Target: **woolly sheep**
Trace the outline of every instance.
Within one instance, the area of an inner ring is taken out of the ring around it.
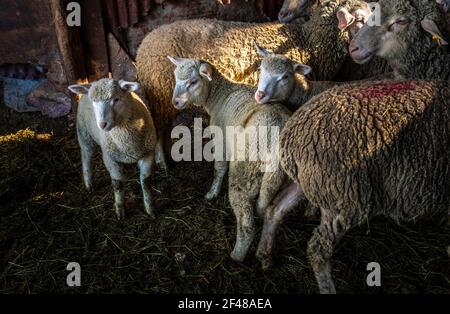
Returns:
[[[368,19],[372,12],[371,9],[366,0],[362,0],[355,6],[353,5],[350,7],[344,5],[347,0],[328,0],[320,3],[316,0],[285,0],[279,13],[279,21],[283,23],[288,23],[299,17],[304,17],[312,14],[314,15],[324,7],[339,7],[336,12],[336,16],[338,20],[338,28],[342,30],[348,30],[351,36],[354,36],[356,33]]]
[[[313,70],[308,66],[294,61],[283,55],[270,53],[267,49],[257,46],[256,47],[259,55],[263,57],[260,68],[260,76],[257,90],[255,94],[255,100],[262,104],[276,101],[280,102],[293,112],[306,102],[311,98],[327,89],[339,84],[338,82],[324,81],[310,81],[304,76],[309,74]]]
[[[308,0],[284,0],[283,4],[279,12],[278,16],[278,20],[282,23],[289,23],[298,18],[305,17],[309,15],[310,10],[316,3],[316,1]]]
[[[441,7],[442,5],[443,10],[446,12],[450,11],[450,1],[448,0],[436,0],[436,4],[437,2]]]
[[[330,259],[335,247],[348,230],[367,221],[372,216],[381,215],[389,217],[399,223],[403,221],[415,221],[421,218],[433,220],[447,217],[450,206],[450,150],[450,85],[444,81],[377,81],[341,85],[328,90],[313,98],[293,114],[280,135],[280,156],[282,167],[299,186],[295,191],[284,191],[284,197],[265,212],[274,212],[272,216],[283,216],[291,209],[288,204],[302,192],[311,203],[319,207],[321,211],[321,223],[314,231],[308,245],[308,254],[321,293],[336,293],[331,274]],[[257,255],[263,262],[270,250],[270,235],[274,233],[272,225],[282,218],[266,218]]]
[[[384,59],[376,58],[363,65],[355,64],[348,55],[346,59],[339,71],[333,79],[339,81],[347,81],[360,80],[370,78],[390,78],[391,69]],[[318,4],[318,0],[285,0],[279,15],[280,22],[287,23],[299,17],[306,16],[320,7],[320,6],[333,4],[337,6],[343,1],[339,0],[329,0],[323,3]],[[348,31],[351,37],[355,36],[357,32],[368,18],[371,13],[369,5],[350,12],[344,7],[337,11],[338,27],[342,30]]]
[[[70,85],[69,89],[73,92],[81,95],[77,113],[77,134],[81,152],[84,183],[87,189],[91,190],[92,182],[91,160],[97,144],[101,148],[104,163],[111,176],[115,200],[115,210],[119,219],[124,218],[125,197],[123,185],[126,179],[122,170],[122,163],[138,163],[140,171],[140,182],[143,194],[145,210],[150,217],[154,218],[149,182],[156,149],[161,150],[160,145],[155,149],[157,145],[157,137],[152,118],[148,109],[134,92],[139,88],[139,83],[106,79],[102,79],[89,84]]]
[[[436,79],[450,80],[450,55],[447,49],[447,41],[443,38],[439,28],[445,24],[443,15],[434,1],[422,0],[381,0],[377,3],[381,6],[381,26],[364,25],[352,41],[350,45],[350,52],[353,59],[358,63],[365,63],[376,55],[386,60],[392,67],[397,78]]]
[[[137,58],[137,71],[138,77],[148,100],[152,104],[151,111],[159,134],[165,137],[177,112],[173,107],[169,106],[171,99],[171,93],[174,80],[166,55],[182,55],[188,58],[198,58],[214,64],[220,73],[230,80],[237,82],[253,85],[257,84],[258,57],[254,49],[255,42],[276,52],[285,54],[290,58],[299,62],[307,63],[315,69],[313,78],[323,80],[333,78],[341,67],[348,53],[349,36],[347,32],[341,32],[337,27],[336,12],[340,9],[336,3],[322,4],[308,22],[301,26],[288,24],[284,25],[277,23],[261,23],[257,24],[203,19],[179,21],[159,27],[147,35],[138,49]],[[355,0],[340,0],[341,6],[351,12],[366,5],[363,1]]]
[[[450,36],[450,0],[435,0],[442,9],[446,16],[446,20],[445,31],[444,29],[446,37]]]
[[[314,96],[338,84],[337,82],[319,81],[310,81],[303,76],[311,72],[311,67],[296,62],[282,55],[274,54],[261,47],[257,46],[257,51],[263,58],[260,69],[260,78],[255,96],[255,100],[261,104],[279,101],[289,109],[294,112]],[[303,195],[301,190],[297,184],[290,182],[283,194],[277,197],[276,208],[271,207],[266,213],[266,217],[271,221],[270,228],[266,225],[263,233],[265,250],[257,252],[257,256],[262,259],[262,267],[266,269],[271,266],[271,257],[275,239],[275,231],[282,222],[283,214],[274,214],[278,212],[277,208],[285,208],[289,211],[299,203]],[[313,207],[304,212],[306,217],[316,217],[319,212],[317,208]],[[285,199],[283,203],[279,201]]]
[[[260,126],[270,128],[265,136],[268,143],[274,135],[271,126],[281,129],[291,113],[280,104],[264,105],[257,104],[253,98],[254,89],[249,86],[232,82],[224,77],[216,68],[206,61],[168,57],[176,66],[175,72],[176,82],[172,100],[175,108],[181,110],[194,104],[203,108],[211,117],[210,124],[218,127],[222,130],[226,148],[228,152],[234,141],[226,129],[231,126],[241,126],[248,139],[243,147],[247,153],[261,154],[261,145],[264,137],[258,137],[256,133],[252,133],[252,128],[258,130]],[[253,216],[255,205],[259,214],[263,213],[287,177],[284,172],[278,164],[277,153],[278,142],[270,144],[270,151],[274,153],[269,156],[269,162],[276,166],[273,172],[265,172],[261,171],[262,161],[239,160],[235,159],[228,163],[227,158],[223,161],[215,160],[214,169],[215,167],[214,179],[210,190],[206,195],[207,200],[218,196],[225,175],[229,166],[229,200],[235,214],[237,222],[237,230],[236,243],[230,258],[236,261],[243,261],[255,234],[254,220]],[[223,144],[214,137],[215,150]]]

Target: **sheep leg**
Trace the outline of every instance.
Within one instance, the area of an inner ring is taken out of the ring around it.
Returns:
[[[215,161],[214,164],[215,171],[214,172],[214,179],[209,191],[208,192],[205,196],[206,200],[211,200],[217,197],[220,193],[224,177],[226,174],[228,170],[228,162],[226,161]]]
[[[116,214],[119,220],[124,218],[125,214],[125,197],[124,186],[126,179],[124,175],[122,170],[122,166],[118,163],[111,159],[107,153],[103,152],[103,157],[104,163],[107,169],[110,174],[112,180],[112,184],[114,191],[114,198],[115,200],[114,205]]]
[[[163,139],[159,138],[156,145],[155,157],[156,163],[160,169],[167,171],[167,164],[165,156],[163,147],[162,140]]]
[[[92,157],[95,151],[96,144],[94,140],[86,132],[82,132],[78,131],[78,140],[81,152],[82,167],[82,171],[84,184],[87,190],[90,191],[92,190],[92,174],[91,163]]]
[[[297,183],[293,182],[279,193],[273,202],[273,205],[268,208],[265,215],[263,230],[256,254],[257,258],[261,261],[263,270],[267,270],[271,265],[272,254],[276,233],[278,228],[286,214],[298,206],[303,197],[303,192]]]
[[[152,202],[151,197],[151,191],[150,182],[152,166],[154,159],[154,154],[151,154],[138,162],[138,166],[140,170],[140,182],[142,190],[145,210],[152,220],[155,216],[153,210]]]
[[[275,197],[285,181],[286,177],[287,177],[284,171],[280,168],[273,172],[268,172],[264,173],[258,198],[256,206],[257,212],[260,217],[264,217],[265,210],[269,205],[270,203]]]
[[[236,241],[234,249],[230,255],[233,260],[239,262],[243,261],[252,242],[255,234],[255,230],[253,212],[253,208],[251,199],[247,193],[241,192],[236,192],[230,191],[230,202],[235,214],[237,222],[237,226]]]
[[[348,229],[350,228],[350,223],[342,222],[341,216],[324,218],[322,214],[321,223],[314,231],[313,235],[308,244],[307,252],[318,284],[319,290],[321,294],[335,294],[336,292],[331,273],[331,265],[330,261],[334,248]]]

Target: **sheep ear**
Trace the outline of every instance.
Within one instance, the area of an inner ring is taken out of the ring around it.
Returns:
[[[433,39],[437,42],[439,46],[444,45],[448,45],[448,42],[443,38],[441,33],[438,27],[434,21],[428,18],[424,18],[421,22],[421,27],[427,32],[432,35]]]
[[[260,45],[255,44],[257,53],[262,57],[266,57],[271,54],[270,53],[270,52],[264,48],[259,46]]]
[[[200,75],[205,77],[210,81],[212,81],[212,75],[213,69],[211,65],[207,63],[202,63],[200,66],[199,73]]]
[[[167,56],[167,57],[174,65],[178,66],[182,64],[188,60],[188,59],[177,57]]]
[[[341,8],[337,11],[336,15],[338,20],[338,27],[340,30],[344,30],[346,29],[354,23],[356,19],[346,8]]]
[[[82,95],[88,94],[89,88],[90,90],[91,84],[89,83],[87,84],[76,84],[68,86],[68,89],[72,92],[76,94],[84,94]]]
[[[120,86],[123,91],[128,92],[134,92],[136,91],[140,88],[140,84],[136,82],[130,82],[122,80],[120,80],[119,83]]]
[[[305,75],[309,74],[312,70],[313,69],[309,66],[304,64],[297,63],[294,63],[293,68],[293,70],[297,73],[301,73],[299,74]]]

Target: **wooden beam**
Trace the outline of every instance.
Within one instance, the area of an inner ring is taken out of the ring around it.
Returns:
[[[68,27],[66,20],[67,15],[66,6],[67,1],[55,0],[50,0],[50,4],[53,17],[58,44],[61,55],[67,81],[66,84],[73,84],[80,80],[84,80],[86,77],[86,70],[84,64],[84,59],[80,36],[78,27]]]

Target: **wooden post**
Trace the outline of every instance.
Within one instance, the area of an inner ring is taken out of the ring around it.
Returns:
[[[77,82],[86,78],[86,72],[84,62],[83,51],[79,33],[78,27],[68,27],[66,19],[67,15],[66,8],[66,1],[56,0],[50,0],[50,4],[52,12],[59,49],[61,54],[67,82],[67,84],[72,84]]]

